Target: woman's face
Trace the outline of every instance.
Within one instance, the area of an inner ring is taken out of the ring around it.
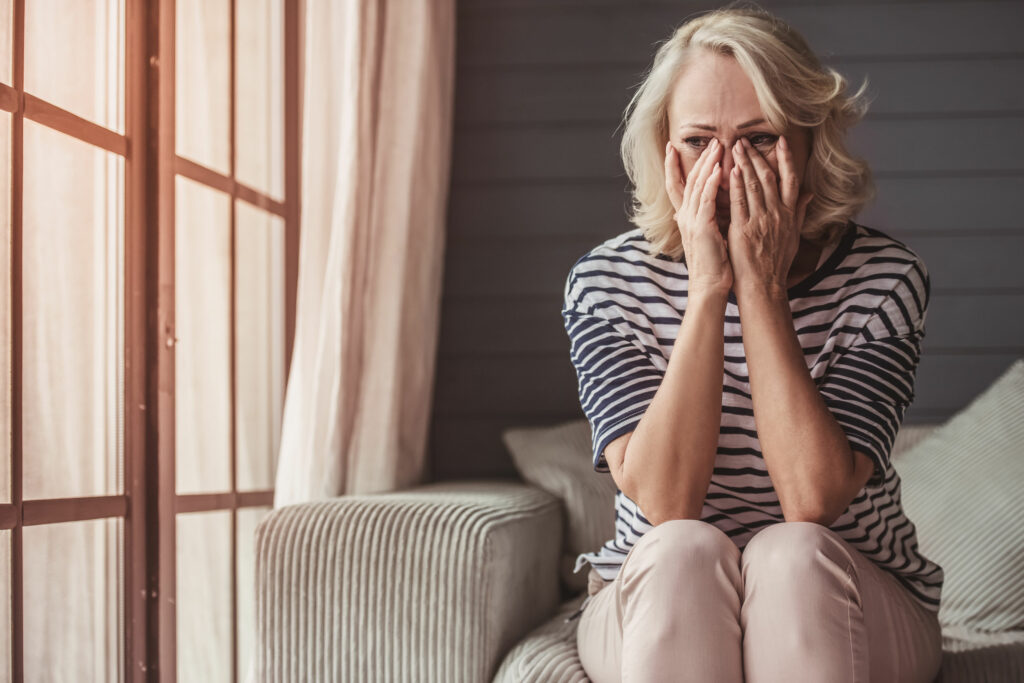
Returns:
[[[716,199],[716,215],[722,235],[727,233],[730,211],[729,180],[734,161],[733,145],[743,137],[747,137],[755,150],[766,160],[778,176],[777,142],[780,133],[784,133],[792,151],[795,171],[802,184],[809,155],[809,133],[807,129],[776,130],[767,120],[762,111],[752,82],[733,57],[702,49],[676,82],[668,106],[669,137],[680,156],[684,175],[689,180],[691,171],[709,142],[716,137],[721,147],[720,157],[722,169]]]

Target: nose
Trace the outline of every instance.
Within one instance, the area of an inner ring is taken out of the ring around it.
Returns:
[[[734,162],[732,149],[731,146],[723,146],[721,162],[721,176],[724,180],[724,186],[728,188],[728,183]]]
[[[735,162],[732,150],[731,146],[723,146],[721,160],[720,158],[721,170],[718,197],[718,202],[724,205],[729,205],[729,193],[731,173]]]

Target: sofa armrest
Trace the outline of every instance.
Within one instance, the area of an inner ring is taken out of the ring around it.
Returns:
[[[556,499],[539,489],[515,482],[439,482],[393,493],[358,495],[283,507],[269,512],[256,529],[256,675],[261,683],[305,681],[432,681],[448,683],[489,681],[506,653],[520,638],[555,610],[558,598],[558,563],[562,541],[561,509]]]

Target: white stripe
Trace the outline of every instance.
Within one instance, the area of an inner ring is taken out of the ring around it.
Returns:
[[[910,335],[920,330],[924,319],[906,321],[895,300],[913,317],[921,313],[914,296],[927,308],[928,291],[915,266],[927,277],[926,265],[912,250],[885,234],[858,224],[852,246],[838,254],[834,244],[821,255],[811,286],[790,299],[796,327],[808,331],[797,335],[810,372],[827,400],[836,402],[832,413],[857,444],[864,439],[872,452],[891,448],[903,407],[912,396],[920,339],[892,339],[885,320]],[[571,358],[577,369],[582,408],[592,424],[595,449],[616,427],[638,423],[657,387],[638,388],[637,383],[664,377],[664,366],[656,363],[669,357],[680,323],[652,322],[651,318],[674,318],[687,304],[686,265],[650,255],[639,228],[613,237],[588,252],[573,265],[564,289],[563,311],[605,320],[607,328],[585,343],[575,343],[575,337],[595,329],[572,315],[565,317]],[[757,530],[781,519],[781,508],[763,462],[752,416],[723,411],[722,427],[741,427],[751,434],[721,432],[712,480],[701,515],[731,536],[741,550]],[[930,610],[938,610],[943,569],[917,551],[916,529],[911,526],[892,532],[908,519],[895,500],[900,481],[887,452],[878,453],[886,465],[885,480],[880,488],[867,488],[832,526],[852,526],[839,534],[882,568],[897,574],[925,598],[919,601]],[[628,550],[651,526],[641,521],[639,507],[620,491],[616,497],[616,537],[577,559],[577,571],[589,561],[604,579],[614,579]],[[726,307],[725,337],[737,340],[724,344],[723,406],[752,411],[738,308],[731,301]],[[645,368],[631,369],[627,378],[615,374],[628,362],[644,362]],[[832,391],[830,381],[841,377],[832,372],[856,359],[858,366],[850,365]],[[592,368],[611,357],[615,362],[599,374]],[[661,350],[662,359],[652,359],[644,347]],[[900,259],[902,263],[868,263],[879,258]],[[863,349],[865,328],[875,340]],[[888,366],[895,366],[904,376],[890,376]],[[629,277],[647,277],[651,282],[629,282]],[[743,467],[763,474],[729,472]],[[752,452],[730,453],[731,449],[748,449]],[[839,262],[827,264],[835,255]]]

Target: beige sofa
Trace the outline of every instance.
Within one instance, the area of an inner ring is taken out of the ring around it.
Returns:
[[[522,682],[586,681],[575,647],[576,620],[566,622],[585,597],[565,568],[575,549],[566,544],[579,530],[571,519],[601,488],[575,491],[577,477],[571,470],[560,485],[551,467],[531,470],[522,451],[529,439],[513,442],[517,466],[537,482],[473,481],[431,484],[396,493],[347,497],[274,510],[257,528],[257,680],[268,682]],[[990,416],[1008,404],[1006,395],[1024,389],[1024,361],[1018,361],[1004,377],[1000,391],[978,399],[960,422],[955,418],[936,431],[936,425],[904,426],[894,446],[893,461],[903,480],[904,505],[920,532],[923,552],[937,554],[947,573],[943,597],[944,659],[939,682],[1024,681],[1024,630],[1018,612],[1024,589],[1016,563],[1024,554],[1019,535],[1007,540],[1005,530],[1020,527],[1021,469],[1006,470],[1024,455],[1024,437],[1000,456],[990,454],[1009,439],[1024,436],[1017,413],[998,418],[1013,424],[993,429]],[[970,446],[988,438],[997,445],[980,443],[993,469],[972,466],[1008,525],[1000,533],[1006,548],[973,547],[972,519],[992,524],[967,475],[956,468]],[[579,442],[577,451],[588,447],[586,422],[534,430],[551,443]],[[958,568],[980,558],[999,574],[993,578],[960,576]],[[923,539],[944,535],[931,529],[953,529],[929,548]],[[1009,481],[995,481],[991,471],[1001,471]],[[957,508],[958,493],[972,497]],[[1003,485],[1012,496],[991,493]],[[990,590],[1004,591],[1007,599],[989,595]],[[958,475],[943,474],[946,462]],[[572,465],[585,471],[590,462]]]

